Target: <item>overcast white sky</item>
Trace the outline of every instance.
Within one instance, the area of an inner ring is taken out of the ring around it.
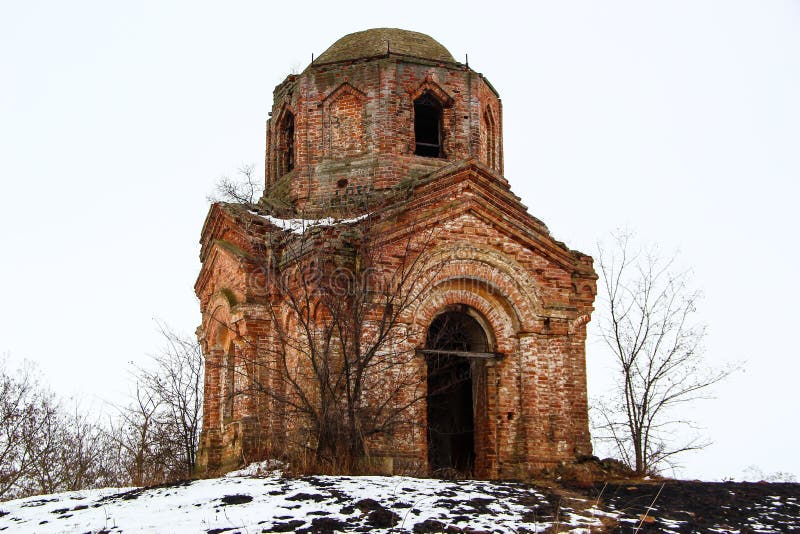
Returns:
[[[690,409],[715,444],[684,459],[683,476],[693,478],[739,477],[748,466],[800,474],[798,304],[800,133],[800,2],[763,0],[475,2],[431,3],[350,2],[52,1],[19,0],[0,4],[0,288],[0,354],[37,361],[57,392],[117,401],[129,385],[125,367],[161,346],[153,319],[158,316],[183,332],[193,332],[200,318],[192,287],[199,269],[198,237],[208,207],[205,198],[220,175],[233,173],[242,163],[254,163],[263,173],[264,125],[274,86],[346,33],[374,27],[398,27],[428,33],[491,80],[503,99],[506,176],[533,214],[547,223],[555,238],[591,254],[597,240],[618,226],[633,228],[646,241],[679,251],[705,295],[699,313],[710,326],[706,356],[714,363],[746,359],[746,370],[717,388],[717,399]],[[598,342],[588,344],[590,395],[599,394],[607,382],[610,363]]]

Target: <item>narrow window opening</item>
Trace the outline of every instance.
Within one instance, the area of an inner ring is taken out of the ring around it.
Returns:
[[[286,120],[285,125],[286,147],[285,154],[286,168],[287,172],[291,171],[294,166],[294,118],[292,114],[288,114]]]
[[[294,136],[295,132],[294,117],[291,112],[287,112],[284,117],[281,124],[279,136],[279,152],[278,156],[279,162],[279,175],[282,175],[293,170],[295,162],[294,147]]]
[[[234,348],[232,344],[225,357],[225,364],[224,371],[225,375],[223,397],[223,422],[226,423],[232,420],[234,412],[235,362]]]
[[[415,144],[415,155],[427,157],[443,157],[442,148],[442,107],[438,100],[432,96],[429,92],[425,92],[418,99],[414,101],[414,122]]]
[[[495,124],[494,119],[490,111],[487,111],[484,115],[484,129],[486,162],[489,167],[495,169],[497,168],[497,156],[496,152],[497,150],[495,128]]]

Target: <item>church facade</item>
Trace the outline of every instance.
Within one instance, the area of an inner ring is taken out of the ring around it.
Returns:
[[[503,172],[502,104],[498,94],[485,77],[460,62],[430,36],[398,29],[374,29],[343,36],[298,75],[290,75],[276,88],[266,134],[265,195],[255,204],[217,203],[211,207],[202,231],[201,270],[195,285],[203,320],[197,332],[206,357],[204,416],[197,470],[202,474],[218,473],[252,460],[292,456],[321,448],[322,425],[356,433],[362,441],[358,450],[378,472],[429,475],[456,473],[481,478],[517,478],[591,454],[588,424],[585,357],[586,324],[590,320],[597,285],[591,258],[558,242],[511,191]],[[289,274],[316,272],[312,282]]]

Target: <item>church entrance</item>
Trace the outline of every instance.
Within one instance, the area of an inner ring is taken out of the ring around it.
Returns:
[[[483,327],[466,306],[459,306],[454,308],[449,308],[434,319],[429,328],[424,351],[427,367],[427,429],[428,463],[431,475],[446,477],[470,477],[475,475],[476,441],[476,420],[485,416],[485,398],[484,359],[490,355],[487,337]]]

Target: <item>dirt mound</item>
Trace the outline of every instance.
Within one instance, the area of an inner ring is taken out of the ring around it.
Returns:
[[[601,460],[594,456],[588,456],[580,459],[573,463],[564,463],[553,469],[545,470],[541,473],[542,478],[556,481],[564,487],[578,489],[587,489],[592,487],[598,482],[614,480],[634,480],[639,478],[632,470],[617,460],[609,458]]]

